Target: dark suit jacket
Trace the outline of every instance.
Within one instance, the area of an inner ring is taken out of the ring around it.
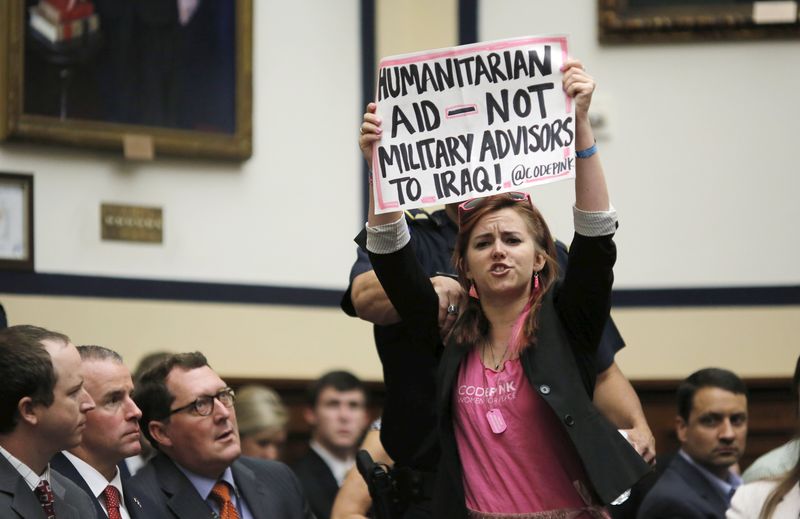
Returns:
[[[310,506],[317,519],[328,519],[337,493],[339,489],[338,483],[326,463],[313,449],[309,449],[308,453],[292,467],[300,482],[309,501]]]
[[[0,456],[0,512],[3,518],[36,519],[44,519],[45,515],[37,498],[20,474],[8,461],[4,456]],[[51,471],[50,483],[54,496],[54,510],[58,519],[98,519],[97,515],[90,496],[83,492],[79,487],[57,472]]]
[[[576,234],[572,242],[565,279],[546,293],[539,311],[535,345],[525,349],[520,358],[527,379],[560,419],[582,462],[594,491],[603,503],[610,503],[650,471],[637,453],[593,405],[591,400],[596,374],[595,355],[610,308],[610,296],[616,250],[611,236],[588,238]],[[416,260],[412,247],[408,245],[395,253],[382,255],[370,253],[370,259],[381,284],[403,320],[413,331],[417,345],[427,344],[429,352],[438,351],[441,356],[435,405],[438,416],[438,426],[441,455],[434,498],[434,517],[467,517],[460,459],[456,443],[453,421],[452,394],[459,368],[472,345],[450,344],[444,348],[439,337],[438,321],[438,300],[427,275]],[[535,459],[535,453],[521,452],[520,463]]]
[[[678,454],[674,458],[663,474],[644,499],[637,516],[642,519],[724,519],[728,504],[721,494],[703,474]]]
[[[98,517],[104,517],[106,514],[99,501],[93,494],[90,488],[77,469],[68,458],[61,453],[57,453],[50,462],[51,467],[77,485],[88,495],[92,498]],[[132,490],[125,479],[122,482],[125,506],[132,519],[149,519],[150,515],[148,511],[153,508],[149,500],[146,496],[137,494]]]
[[[256,519],[266,518],[297,519],[313,519],[299,483],[290,469],[282,463],[268,461],[245,457],[241,457],[233,463],[231,467],[236,484],[250,510]],[[157,511],[152,515],[152,519],[200,519],[212,517],[212,510],[197,492],[188,479],[168,457],[160,453],[130,479],[130,485],[137,491],[150,497],[154,502]]]

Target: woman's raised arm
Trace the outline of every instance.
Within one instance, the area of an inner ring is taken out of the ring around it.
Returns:
[[[375,214],[374,209],[374,193],[372,183],[373,179],[372,164],[373,150],[375,145],[382,138],[381,120],[376,113],[377,105],[374,103],[369,103],[363,116],[363,121],[360,128],[359,146],[370,170],[368,227],[373,227],[396,222],[404,215],[401,211],[379,214]]]
[[[563,87],[567,94],[574,99],[576,116],[576,133],[575,150],[586,158],[577,157],[575,191],[576,189],[576,206],[579,210],[588,212],[603,211],[608,211],[610,207],[608,192],[601,162],[595,148],[595,141],[588,114],[592,96],[596,85],[592,77],[587,74],[581,62],[574,59],[568,59],[562,67],[564,72]]]

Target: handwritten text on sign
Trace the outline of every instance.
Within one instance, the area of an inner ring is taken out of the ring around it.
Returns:
[[[567,56],[566,36],[534,37],[477,44],[384,59],[380,62],[377,90],[378,115],[382,120],[383,135],[373,154],[374,186],[377,212],[447,203],[574,177],[574,111],[571,101],[562,90],[560,68]]]

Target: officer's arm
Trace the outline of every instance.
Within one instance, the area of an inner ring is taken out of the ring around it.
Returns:
[[[334,502],[331,513],[331,519],[366,519],[366,514],[369,510],[372,503],[366,483],[355,467],[350,470],[341,487]],[[375,462],[391,466],[393,462],[384,449],[380,441],[380,431],[370,430],[365,437],[361,447],[369,452]]]
[[[354,308],[359,318],[380,325],[387,325],[400,322],[400,317],[385,293],[374,271],[370,270],[355,277],[352,282],[351,296]]]
[[[630,383],[614,361],[604,372],[598,373],[593,400],[596,406],[614,425],[627,433],[629,441],[646,462],[651,463],[655,458],[655,440],[645,418],[638,396]]]
[[[360,318],[378,325],[385,325],[394,324],[402,320],[388,298],[374,272],[369,270],[355,277],[351,285],[351,297],[355,311]],[[464,290],[455,279],[447,276],[438,275],[431,278],[432,285],[439,298],[439,309],[438,322],[441,334],[445,336],[451,329],[458,315],[458,308],[463,304],[465,297]],[[452,305],[456,307],[456,312],[448,312],[448,308]]]

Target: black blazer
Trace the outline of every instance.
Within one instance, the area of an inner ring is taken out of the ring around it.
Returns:
[[[546,294],[539,315],[539,324],[535,346],[525,349],[521,357],[522,365],[530,385],[541,394],[561,421],[580,457],[593,488],[603,503],[610,503],[647,473],[650,469],[637,453],[609,422],[596,410],[591,401],[596,373],[595,354],[610,307],[610,295],[613,278],[612,268],[616,258],[616,250],[611,236],[588,238],[576,234],[571,247],[566,277]],[[437,330],[438,299],[425,272],[421,269],[409,245],[398,251],[388,255],[369,254],[381,284],[405,323],[415,330],[415,340],[441,352],[437,394],[435,398],[441,454],[434,501],[434,517],[467,517],[461,468],[453,425],[452,393],[459,367],[472,345],[449,344],[444,349]],[[521,453],[521,462],[525,461],[525,453]]]
[[[684,459],[682,455],[676,454],[662,475],[644,499],[636,518],[647,519],[724,519],[728,505],[722,494],[699,470]]]
[[[313,449],[309,449],[306,455],[297,462],[292,468],[297,476],[308,498],[311,509],[317,519],[329,519],[332,506],[339,489],[338,483],[327,464]]]
[[[103,509],[99,501],[93,494],[90,488],[77,469],[67,457],[62,453],[57,453],[50,462],[51,468],[55,470],[70,480],[83,490],[93,501],[98,517],[106,517],[106,513]],[[123,478],[122,483],[125,506],[132,519],[149,519],[152,506],[147,506],[151,503],[146,496],[137,494],[128,486]]]
[[[290,469],[281,463],[245,457],[241,457],[231,465],[234,480],[254,518],[313,519],[299,483]],[[188,479],[166,455],[160,453],[130,479],[130,486],[152,498],[157,511],[151,517],[155,519],[200,519],[213,517],[211,508],[201,497]]]

